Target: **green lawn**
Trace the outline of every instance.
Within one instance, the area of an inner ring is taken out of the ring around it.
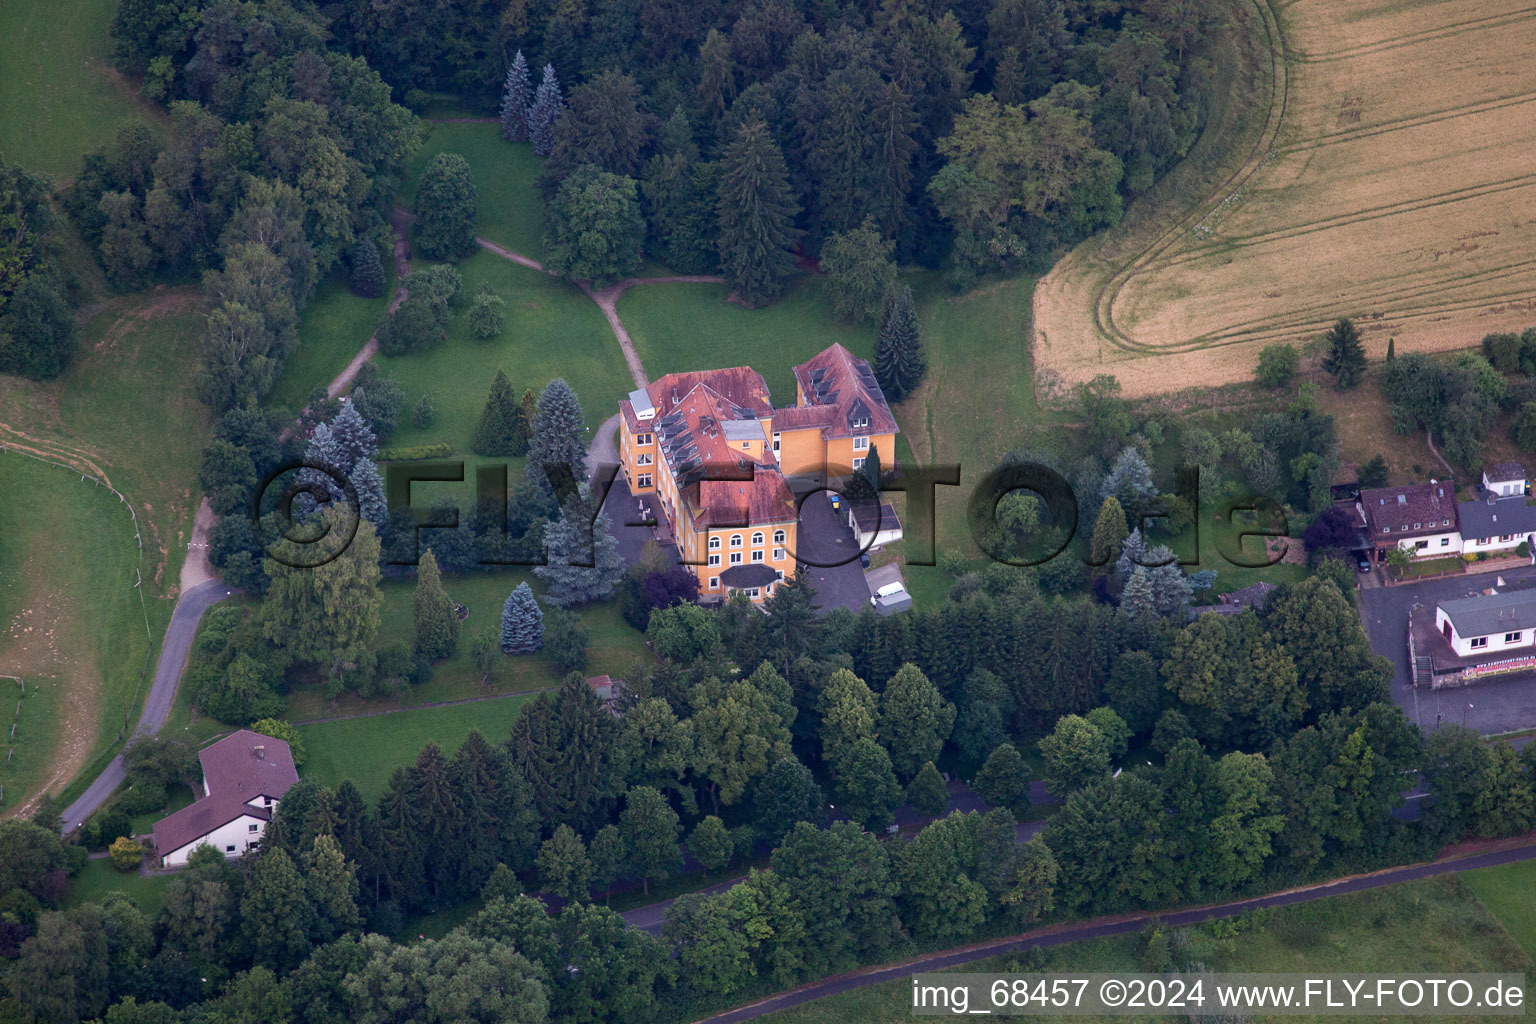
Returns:
[[[465,301],[456,311],[445,343],[426,353],[376,358],[380,369],[397,378],[405,391],[407,407],[413,406],[423,392],[430,392],[438,413],[432,426],[421,431],[404,421],[390,442],[395,445],[442,442],[452,443],[456,455],[467,454],[497,367],[505,371],[518,395],[526,386],[538,393],[553,378],[562,377],[574,388],[584,408],[589,428],[616,412],[618,401],[634,388],[618,344],[600,310],[576,288],[483,251],[460,265]],[[474,295],[484,281],[505,301],[506,324],[502,336],[487,342],[473,338],[467,324],[468,297]]]
[[[494,745],[507,738],[520,706],[529,698],[522,694],[496,699],[443,707],[412,709],[385,714],[298,726],[307,751],[307,760],[301,774],[332,787],[350,778],[371,803],[384,793],[393,770],[411,763],[427,741],[435,741],[450,757],[472,729],[478,729]]]
[[[795,387],[792,368],[837,341],[865,358],[872,356],[876,333],[872,327],[841,323],[834,317],[830,290],[823,277],[808,275],[798,279],[783,298],[773,304],[753,311],[725,301],[729,289],[724,285],[674,283],[637,286],[625,291],[617,307],[651,380],[672,372],[748,365],[757,370],[766,378],[775,405],[794,405]]]
[[[0,680],[0,784],[5,787],[5,806],[15,806],[44,787],[56,793],[115,739],[139,684],[152,645],[146,625],[146,609],[135,586],[140,563],[132,522],[125,507],[106,489],[81,480],[80,475],[9,451],[0,454],[0,611],[0,666],[28,681],[27,696],[22,700],[17,683]]]
[[[558,685],[561,677],[544,653],[504,658],[490,686],[483,685],[468,656],[468,637],[474,632],[499,625],[502,606],[510,591],[526,579],[540,593],[543,587],[529,570],[506,571],[443,578],[448,594],[471,611],[461,628],[460,653],[436,665],[431,681],[413,688],[404,699],[407,706],[505,693],[519,693]],[[587,673],[621,676],[637,661],[651,659],[642,634],[625,624],[614,601],[578,609],[577,614],[590,633]],[[317,687],[305,686],[290,694],[287,715],[293,721],[397,706],[394,702],[346,697],[332,704]],[[411,609],[414,581],[387,581],[383,587],[386,600],[379,636],[383,639],[410,638],[415,634]]]
[[[1466,570],[1466,564],[1460,557],[1451,557],[1415,560],[1403,568],[1400,574],[1403,579],[1410,579],[1424,576]]]
[[[89,861],[78,877],[70,881],[65,902],[67,908],[88,902],[99,902],[109,891],[123,892],[133,900],[149,919],[153,920],[163,905],[164,892],[174,875],[145,876],[135,872],[124,873],[116,870],[107,858],[97,858]]]
[[[1536,958],[1536,902],[1531,898],[1536,889],[1536,861],[1525,861],[1468,872],[1462,876],[1482,903],[1502,924],[1531,957]]]
[[[1460,879],[1443,877],[1281,908],[1268,914],[1185,929],[1189,961],[1198,961],[1214,972],[1391,973],[1530,971],[1532,959],[1487,912]],[[1145,970],[1141,957],[1144,941],[1139,934],[1081,942],[1043,949],[1028,957],[997,957],[954,969],[966,973],[1138,973]],[[904,978],[816,1001],[763,1018],[776,1024],[893,1024],[912,1020],[911,981]],[[1058,1017],[1062,1021],[1103,1019],[1084,1017]],[[1164,1020],[1150,1016],[1119,1019]]]
[[[457,153],[469,163],[476,188],[479,213],[478,234],[521,254],[542,261],[543,205],[534,184],[540,172],[542,161],[532,155],[530,144],[513,144],[500,138],[500,124],[479,123],[471,124],[432,124],[429,136],[407,165],[402,200],[405,206],[413,205],[418,177],[431,158],[442,152]]]
[[[211,419],[194,395],[195,366],[204,322],[197,294],[180,288],[159,290],[105,303],[85,326],[76,362],[62,378],[42,384],[0,376],[0,420],[23,436],[17,441],[99,467],[136,508],[144,549],[142,591],[133,590],[137,560],[133,523],[117,499],[64,470],[39,469],[52,475],[44,492],[9,483],[18,472],[34,478],[17,455],[2,456],[9,485],[0,487],[0,517],[24,532],[10,535],[15,549],[3,562],[49,599],[36,604],[35,614],[53,615],[64,628],[43,639],[58,649],[48,656],[100,663],[104,689],[80,690],[96,673],[59,672],[90,707],[76,713],[90,717],[98,734],[87,739],[87,764],[96,768],[108,755],[125,707],[124,686],[130,694],[145,659],[144,614],[139,607],[139,593],[144,594],[155,647],[163,634],[176,593],[197,496],[196,475],[202,448],[211,432]],[[88,734],[69,725],[61,707],[58,731],[73,740]],[[0,650],[0,663],[15,663],[12,652]],[[28,531],[40,530],[47,536],[27,541]],[[35,563],[26,573],[21,551]]]
[[[373,333],[376,320],[387,309],[394,290],[393,257],[385,254],[386,290],[379,299],[362,299],[348,290],[346,273],[339,269],[323,283],[301,316],[299,328],[300,343],[297,351],[289,358],[268,399],[268,404],[296,411],[302,408],[315,387],[329,384],[351,361]]]
[[[111,141],[122,122],[147,115],[148,105],[137,98],[134,84],[122,78],[111,66],[110,24],[117,6],[115,0],[81,0],[61,6],[19,1],[0,4],[0,112],[0,154],[8,161],[61,181],[78,173],[83,154]]]

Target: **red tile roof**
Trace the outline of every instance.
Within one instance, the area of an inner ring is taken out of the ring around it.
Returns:
[[[681,494],[684,511],[696,529],[742,526],[795,521],[797,512],[795,500],[780,472],[773,468],[757,467],[750,481],[703,480],[684,488]]]
[[[650,383],[646,389],[658,417],[666,415],[696,387],[701,384],[733,404],[744,409],[749,416],[766,418],[772,411],[767,384],[762,375],[750,367],[741,366],[731,368],[668,374]]]
[[[807,362],[795,367],[794,373],[807,406],[833,406],[837,414],[834,422],[824,430],[823,437],[833,438],[897,432],[898,428],[869,363],[853,354],[839,343],[834,343]],[[868,426],[854,427],[852,423],[868,419]]]
[[[1453,532],[1460,528],[1454,484],[1443,481],[1398,487],[1362,490],[1359,500],[1372,540],[1378,542],[1391,542],[1407,537],[1423,536]]]

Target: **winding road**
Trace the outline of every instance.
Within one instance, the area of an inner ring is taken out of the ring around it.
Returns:
[[[176,603],[161,649],[152,685],[145,698],[144,707],[130,740],[157,732],[167,721],[200,619],[207,609],[239,591],[214,577],[184,591]],[[103,771],[63,813],[63,829],[67,833],[80,825],[105,802],[125,779],[123,757],[120,753],[111,760]]]
[[[1263,896],[1177,911],[1127,914],[1048,926],[1015,935],[922,955],[906,960],[827,977],[753,1003],[703,1018],[696,1024],[736,1024],[851,990],[971,963],[1004,954],[1138,931],[1154,919],[1169,927],[1180,927],[1237,915],[1253,909],[1285,906],[1389,885],[1517,862],[1536,858],[1536,840],[1527,837],[1518,844],[1483,853],[1444,859],[1328,881]]]

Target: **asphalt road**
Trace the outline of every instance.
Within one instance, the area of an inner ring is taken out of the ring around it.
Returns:
[[[208,608],[239,591],[214,578],[183,592],[176,604],[163,643],[151,688],[145,698],[143,710],[132,738],[155,734],[168,719],[199,621]],[[125,779],[122,754],[111,760],[105,769],[63,813],[63,825],[66,832],[77,827],[102,805]]]
[[[1413,688],[1407,653],[1407,615],[1416,603],[1432,609],[1437,601],[1473,593],[1492,586],[1500,576],[1507,583],[1536,578],[1536,566],[1497,573],[1453,577],[1421,583],[1369,588],[1361,591],[1362,618],[1372,649],[1393,661],[1392,698],[1422,730],[1431,731],[1440,723],[1463,723],[1487,735],[1536,728],[1536,674],[1481,683],[1469,687],[1437,690]]]
[[[800,507],[796,557],[805,563],[798,572],[816,590],[816,605],[825,612],[842,606],[856,613],[869,606],[870,592],[864,578],[856,536],[847,525],[845,512],[834,512],[827,492],[817,492],[806,497]]]
[[[1401,867],[1254,898],[1176,912],[1158,912],[1102,918],[1077,924],[1055,925],[1017,935],[917,957],[903,962],[829,977],[751,1004],[704,1018],[697,1024],[728,1024],[755,1019],[771,1013],[858,988],[971,963],[978,960],[1028,949],[1136,932],[1155,918],[1166,926],[1179,927],[1237,915],[1253,909],[1284,906],[1404,882],[1536,858],[1536,843],[1472,856]]]

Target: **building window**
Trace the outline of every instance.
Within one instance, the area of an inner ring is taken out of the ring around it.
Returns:
[[[268,796],[263,796],[263,806],[271,806],[271,798]]]
[[[253,823],[248,825],[248,832],[254,833],[259,831],[259,825]]]
[[[782,582],[785,578],[785,572],[781,569],[776,571],[778,580]]]
[[[866,460],[861,457],[855,457],[852,461],[852,468],[856,470],[862,468]]]
[[[869,449],[869,439],[866,435],[853,438],[853,451],[862,451]],[[859,426],[864,425],[861,422]]]
[[[1391,526],[1385,526],[1381,529],[1383,533],[1391,533]]]
[[[714,591],[719,589],[719,576],[710,576],[707,589]]]
[[[647,434],[640,434],[636,436],[636,443],[640,445],[650,445],[652,442],[652,438],[650,434],[646,433]]]
[[[772,554],[772,561],[782,561],[785,557],[785,549],[781,547],[774,547]]]
[[[730,538],[730,546],[734,548],[741,547],[743,543],[741,534],[733,534]]]
[[[719,554],[710,554],[706,563],[710,566],[716,566],[720,564],[721,558]]]
[[[771,597],[774,591],[774,585],[770,583],[765,589],[765,595]]]
[[[648,453],[642,453],[637,455],[636,460],[636,464],[642,466],[648,466],[653,464],[653,456]]]
[[[1474,649],[1483,648],[1487,646],[1488,641],[1488,637],[1476,637],[1469,640],[1469,646]]]
[[[1427,548],[1427,540],[1420,540],[1415,543],[1415,550],[1423,550]]]
[[[751,542],[753,546],[761,546],[764,542],[764,535],[761,531],[752,533]]]
[[[773,540],[774,544],[780,545],[784,544],[786,537],[786,532],[781,529],[773,531]]]
[[[1522,632],[1511,632],[1504,635],[1504,642],[1507,644],[1516,644],[1521,642],[1523,634]]]
[[[736,565],[742,563],[742,554],[739,552],[732,552],[730,555],[730,565]]]
[[[1444,547],[1449,545],[1449,538],[1442,538],[1440,542],[1440,546]]]
[[[1412,527],[1416,530],[1421,528],[1421,524],[1419,523],[1415,523]]]
[[[760,563],[764,561],[764,552],[760,550],[755,550],[751,552],[751,561],[755,563]]]
[[[754,587],[746,590],[745,592],[750,598],[755,599],[760,596],[760,588]]]
[[[226,845],[226,852],[232,853],[235,852],[236,847],[232,844]]]
[[[640,474],[638,477],[637,486],[644,488],[652,487],[652,474]]]
[[[772,435],[772,448],[774,452],[778,452],[780,449],[780,432],[775,431]]]
[[[721,538],[718,536],[710,536],[708,543],[709,550],[718,550],[721,545]]]

